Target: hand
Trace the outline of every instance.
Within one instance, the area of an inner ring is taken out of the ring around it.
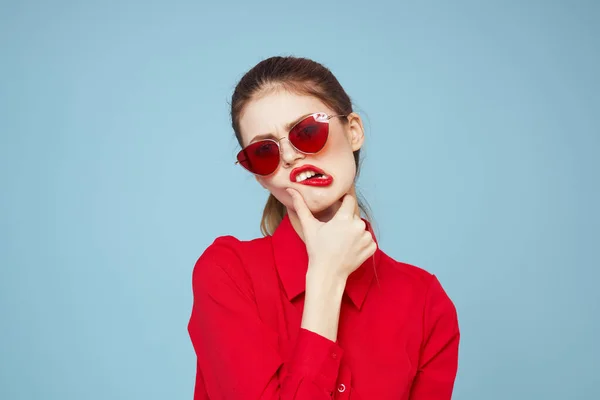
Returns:
[[[337,276],[345,279],[354,271],[369,257],[375,253],[377,246],[370,232],[365,230],[367,224],[355,213],[356,205],[356,199],[350,193],[344,196],[341,207],[329,222],[323,223],[314,217],[299,192],[291,188],[287,188],[288,193],[292,196],[295,211],[299,218],[309,258],[309,274],[315,268],[324,273],[332,273]]]

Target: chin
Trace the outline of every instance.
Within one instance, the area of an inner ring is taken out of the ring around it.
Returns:
[[[325,214],[337,211],[336,204],[339,208],[341,198],[343,197],[343,193],[337,193],[333,196],[321,197],[317,199],[312,199],[307,202],[307,205],[313,214]]]
[[[321,204],[309,205],[309,208],[312,213],[315,214],[323,213],[324,212],[331,208],[333,205],[333,203],[329,203],[327,204]]]

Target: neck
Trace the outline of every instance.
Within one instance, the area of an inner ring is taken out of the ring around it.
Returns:
[[[318,220],[324,223],[329,222],[335,215],[341,206],[342,202],[342,199],[339,199],[327,208],[317,213],[313,213],[313,216]],[[292,209],[286,208],[291,223],[294,229],[299,236],[304,242],[304,237],[301,225],[300,220],[296,212]],[[354,184],[351,189],[348,193],[356,198],[356,193]],[[355,209],[355,215],[360,216],[360,209],[358,206],[358,200]]]

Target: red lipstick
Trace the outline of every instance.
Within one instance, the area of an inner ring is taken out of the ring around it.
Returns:
[[[294,183],[311,186],[317,186],[322,187],[331,185],[333,181],[333,178],[322,170],[312,165],[308,164],[293,169],[290,174],[290,181]],[[300,174],[302,180],[298,182],[296,180]],[[313,175],[308,177],[307,175]]]

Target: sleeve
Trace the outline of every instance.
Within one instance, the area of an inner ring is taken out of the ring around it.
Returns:
[[[225,241],[217,239],[199,258],[194,268],[192,282],[194,299],[188,330],[197,358],[196,385],[194,399],[228,400],[243,399],[286,399],[309,400],[330,399],[335,387],[343,350],[334,342],[309,330],[301,329],[299,333],[291,355],[288,360],[283,360],[277,349],[277,333],[261,321],[253,294],[251,283],[235,250],[230,246],[224,245]]]
[[[433,276],[427,295],[424,313],[424,336],[420,354],[418,369],[411,390],[410,400],[450,400],[458,367],[458,360],[459,340],[460,336],[456,310],[454,305],[443,289],[437,278]]]

